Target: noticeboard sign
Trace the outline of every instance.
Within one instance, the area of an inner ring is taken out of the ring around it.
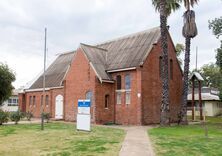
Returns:
[[[77,130],[91,131],[90,130],[90,119],[91,121],[90,111],[91,101],[87,99],[88,100],[78,100],[78,107],[77,122]]]
[[[91,104],[90,100],[78,100],[78,114],[90,114],[90,108]]]

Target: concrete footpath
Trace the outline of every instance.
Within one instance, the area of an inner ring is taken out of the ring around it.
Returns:
[[[150,128],[146,126],[133,126],[131,127],[120,127],[124,129],[125,129],[127,133],[126,135],[120,151],[119,156],[155,156],[150,139],[147,133],[147,130]]]

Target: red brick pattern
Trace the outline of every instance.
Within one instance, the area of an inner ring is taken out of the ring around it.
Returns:
[[[59,89],[53,89],[45,92],[49,97],[49,107],[44,107],[46,112],[50,112],[53,118],[55,117],[55,97],[60,94],[64,96],[64,119],[67,121],[76,121],[78,99],[85,99],[87,91],[91,91],[93,94],[91,110],[92,122],[102,124],[109,122],[114,122],[126,125],[136,125],[158,123],[160,118],[161,90],[161,79],[159,75],[159,58],[161,55],[161,49],[159,41],[153,48],[144,62],[143,66],[139,66],[135,70],[112,73],[111,75],[115,81],[117,75],[121,75],[122,84],[121,97],[121,104],[116,104],[116,81],[113,83],[101,83],[98,78],[95,72],[81,48],[78,49],[74,58],[73,59],[68,72],[63,83],[65,88]],[[182,91],[182,73],[176,58],[175,50],[170,37],[169,44],[169,60],[173,59],[173,80],[170,80],[170,107],[171,121],[177,121],[177,114],[179,110],[181,93]],[[26,92],[24,97],[19,95],[19,102],[25,103],[25,108],[23,105],[19,106],[27,111],[32,111],[35,117],[40,117],[40,105],[42,92]],[[131,89],[130,93],[131,95],[130,104],[126,104],[125,76],[129,74],[131,78]],[[36,96],[36,105],[29,105],[29,96]],[[109,94],[108,108],[105,108],[105,96]]]
[[[161,55],[161,46],[159,41],[158,44],[154,46],[154,47],[148,56],[141,70],[142,72],[142,108],[143,124],[146,124],[159,123],[160,119],[160,109],[162,92],[161,91],[162,88],[161,83],[161,79],[159,75],[159,58]],[[178,62],[177,62],[175,50],[171,40],[168,42],[169,54],[169,60],[172,59],[173,61],[173,80],[170,80],[170,111],[171,121],[176,121],[177,119],[177,114],[179,110],[180,103],[180,99],[182,92],[182,73],[179,66]]]

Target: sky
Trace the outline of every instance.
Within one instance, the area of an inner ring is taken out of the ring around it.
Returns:
[[[152,6],[151,0],[0,0],[0,7],[1,12],[0,17],[0,62],[5,63],[16,73],[16,81],[12,84],[17,88],[29,84],[43,71],[44,37],[44,30],[47,26],[47,67],[61,53],[67,52],[77,49],[80,43],[94,44],[154,27],[159,26],[159,15]],[[215,49],[221,45],[208,27],[208,21],[222,15],[222,0],[202,0],[194,8],[196,15],[196,22],[198,29],[198,36],[192,39],[191,52],[191,69],[195,68],[196,47],[198,47],[198,67],[211,62],[215,62]],[[182,16],[185,9],[182,4],[181,9],[172,14],[167,21],[170,28],[170,33],[175,44],[178,43],[184,43],[185,40],[182,35],[181,31],[183,24],[183,20]]]

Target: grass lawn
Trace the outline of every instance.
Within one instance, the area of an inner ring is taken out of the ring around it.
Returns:
[[[98,156],[102,155],[113,156],[117,156],[121,146],[121,144],[125,135],[125,131],[118,129],[106,128],[97,126],[93,127],[91,132],[76,131],[74,124],[64,123],[49,123],[45,125],[45,130],[43,131],[40,130],[40,124],[12,125],[0,126],[0,155],[3,156],[58,156],[82,156],[80,155],[89,156]]]
[[[222,117],[213,118],[211,117],[212,118],[207,118],[208,138],[205,137],[205,133],[204,128],[201,124],[182,126],[174,126],[162,128],[158,128],[150,129],[149,132],[148,132],[154,145],[155,149],[156,152],[158,156],[213,156],[222,156]]]

